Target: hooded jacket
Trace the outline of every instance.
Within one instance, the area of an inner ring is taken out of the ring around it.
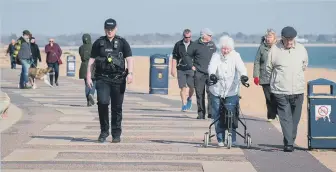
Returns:
[[[260,81],[259,80],[259,84],[270,84],[270,73],[267,72],[266,67],[266,63],[268,59],[268,54],[271,47],[271,46],[266,43],[264,38],[262,41],[258,49],[254,63],[253,74],[253,78],[258,77]]]
[[[83,43],[84,44],[79,47],[79,54],[81,58],[81,63],[82,61],[79,72],[79,77],[80,79],[84,79],[86,78],[88,63],[89,59],[90,59],[92,47],[91,36],[88,34],[83,34],[82,39]],[[91,75],[94,76],[94,74]]]

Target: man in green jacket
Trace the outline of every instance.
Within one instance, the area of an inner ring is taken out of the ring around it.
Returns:
[[[86,78],[88,62],[90,58],[92,46],[91,40],[91,36],[90,35],[86,33],[87,34],[83,34],[82,39],[83,43],[84,44],[79,47],[79,54],[81,57],[81,64],[79,72],[79,77],[80,79],[84,79],[85,85],[85,93],[87,100],[87,106],[91,106],[95,104],[94,98],[95,90],[95,81],[93,77],[92,79],[93,83],[93,87],[91,88],[88,87]],[[93,74],[92,76],[94,76]]]

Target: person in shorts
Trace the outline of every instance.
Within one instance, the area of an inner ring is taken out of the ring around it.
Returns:
[[[191,56],[189,56],[188,47],[193,43],[191,40],[191,30],[187,29],[186,28],[183,32],[183,39],[177,42],[174,47],[172,55],[173,57],[172,63],[171,74],[175,78],[177,74],[178,83],[180,90],[180,94],[182,102],[182,111],[186,111],[191,109],[192,107],[192,97],[194,93],[194,70],[192,70],[193,64],[193,60]]]

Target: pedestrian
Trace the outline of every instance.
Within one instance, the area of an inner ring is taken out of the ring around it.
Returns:
[[[19,88],[22,89],[28,89],[32,87],[27,85],[28,81],[28,71],[30,66],[32,62],[32,55],[30,45],[30,37],[31,33],[27,30],[24,30],[23,32],[23,36],[20,37],[17,41],[15,45],[15,49],[13,55],[14,59],[15,57],[16,64],[22,65],[21,73],[20,77]]]
[[[272,29],[268,29],[263,37],[262,41],[260,45],[255,58],[254,65],[253,74],[254,82],[256,85],[260,85],[262,86],[266,102],[267,112],[267,118],[270,123],[273,120],[277,117],[277,108],[276,101],[275,101],[270,89],[270,74],[266,72],[266,64],[268,57],[268,53],[271,47],[276,44],[277,41],[276,36],[276,32]]]
[[[91,55],[92,45],[91,41],[91,37],[90,35],[86,33],[87,34],[83,34],[82,39],[83,43],[84,44],[79,47],[79,54],[81,58],[81,65],[79,71],[79,77],[80,79],[84,79],[85,87],[85,93],[87,101],[87,106],[91,106],[95,104],[94,97],[95,91],[95,87],[96,83],[94,79],[94,75],[91,75],[93,84],[92,88],[89,88],[87,82],[86,78],[88,65],[89,60]]]
[[[101,132],[98,139],[99,142],[104,142],[109,135],[109,111],[108,107],[111,100],[111,128],[112,142],[117,143],[121,141],[120,137],[122,132],[121,123],[122,125],[122,109],[126,84],[126,76],[127,78],[127,83],[131,85],[133,78],[133,69],[132,52],[129,43],[123,38],[117,35],[116,36],[117,28],[117,22],[113,19],[109,18],[104,22],[105,35],[97,39],[93,44],[91,53],[91,57],[88,64],[87,75],[87,84],[91,89],[93,86],[93,82],[91,76],[91,71],[93,63],[95,63],[95,73],[97,96],[97,101],[100,124]],[[127,62],[127,71],[125,68],[125,58]]]
[[[194,93],[194,73],[196,73],[192,70],[193,64],[193,58],[189,55],[190,53],[190,48],[188,52],[188,47],[192,44],[191,37],[191,30],[187,29],[186,28],[183,32],[183,39],[177,42],[174,46],[172,55],[173,57],[171,69],[171,75],[175,78],[177,73],[177,75],[178,85],[180,89],[180,93],[182,104],[182,111],[186,111],[191,109],[192,107],[192,97]]]
[[[7,56],[8,54],[10,58],[11,68],[12,69],[16,69],[15,57],[14,59],[13,54],[15,49],[15,45],[16,41],[13,39],[12,39],[10,44],[8,46],[6,53]]]
[[[200,33],[200,37],[198,40],[194,41],[191,47],[189,47],[190,51],[188,51],[193,59],[193,65],[192,70],[195,71],[194,78],[194,83],[196,94],[198,111],[198,115],[197,119],[205,119],[206,110],[204,109],[206,108],[205,103],[205,88],[206,86],[206,90],[208,99],[208,118],[211,118],[211,105],[209,88],[206,84],[206,82],[209,76],[208,75],[208,66],[211,58],[213,54],[216,50],[216,46],[212,39],[213,32],[208,28],[204,28]]]
[[[61,59],[62,51],[60,47],[55,41],[52,37],[50,40],[49,38],[49,43],[45,46],[46,60],[48,67],[52,68],[53,69],[50,73],[50,83],[52,86],[54,82],[52,81],[56,81],[55,82],[56,86],[59,86],[58,80],[59,74],[59,65],[63,64],[62,63]],[[55,80],[54,79],[55,76]]]
[[[220,38],[219,43],[219,51],[214,53],[212,57],[209,65],[208,70],[209,75],[214,74],[219,80],[213,85],[209,87],[211,98],[212,111],[213,119],[217,119],[220,115],[221,111],[220,112],[221,98],[224,102],[224,108],[226,112],[229,110],[234,114],[238,113],[236,109],[237,108],[239,101],[240,78],[243,76],[247,77],[247,70],[243,62],[239,53],[235,51],[234,46],[234,42],[232,38],[226,35]],[[225,134],[225,130],[227,129],[223,123],[222,124],[223,120],[220,120],[215,123],[216,136],[218,142],[218,146],[224,146]],[[232,145],[236,145],[236,132],[232,129]],[[237,119],[235,114],[234,118],[238,123]],[[234,128],[238,128],[238,125],[233,127]]]
[[[33,62],[31,66],[32,68],[36,68],[38,64],[37,60],[38,61],[41,62],[41,56],[40,51],[38,45],[37,45],[34,37],[31,37],[31,49]]]
[[[297,129],[301,116],[305,87],[305,81],[304,72],[308,65],[308,54],[304,46],[296,41],[297,31],[292,26],[287,26],[282,29],[281,34],[281,40],[277,42],[274,46],[272,46],[269,52],[266,69],[271,74],[270,81],[270,87],[277,104],[277,109],[284,138],[283,140],[285,152],[292,152],[294,149],[293,145],[295,141],[297,133]]]

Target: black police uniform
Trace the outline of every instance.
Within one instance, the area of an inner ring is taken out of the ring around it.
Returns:
[[[102,36],[93,43],[91,54],[91,58],[95,58],[95,72],[98,110],[101,130],[101,133],[97,141],[104,142],[109,135],[109,111],[108,107],[111,100],[111,134],[113,138],[112,142],[120,142],[120,136],[122,131],[121,127],[122,117],[122,106],[124,98],[124,94],[126,87],[125,63],[125,58],[132,56],[132,52],[129,43],[125,39],[121,37],[116,35],[111,42],[106,36]]]

